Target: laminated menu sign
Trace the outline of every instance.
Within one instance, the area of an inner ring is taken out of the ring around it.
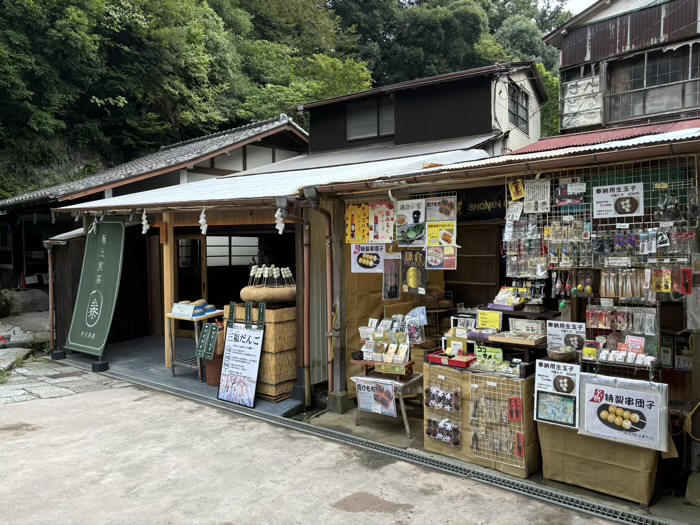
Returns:
[[[395,216],[394,205],[390,202],[375,202],[370,204],[369,227],[369,243],[393,243],[394,237]]]
[[[346,243],[360,243],[364,244],[369,242],[370,238],[369,225],[369,205],[365,204],[351,204],[346,206],[345,218],[346,230]]]
[[[578,429],[579,415],[579,387],[580,365],[576,364],[563,363],[546,360],[536,360],[535,396],[535,420],[547,423],[555,424]]]
[[[524,213],[531,214],[546,213],[550,213],[550,203],[551,181],[547,180],[541,181],[536,180],[525,182],[524,202]]]
[[[457,266],[457,256],[455,247],[447,246],[433,246],[428,248],[427,247],[426,266],[426,270],[455,270]]]
[[[433,222],[427,224],[427,246],[456,246],[456,222]]]
[[[352,379],[355,381],[359,410],[369,412],[396,417],[397,415],[395,400],[394,386],[390,383],[376,381],[370,378],[361,378],[357,377]]]
[[[581,434],[666,452],[668,448],[668,385],[648,381],[611,377],[581,373],[581,408],[579,433]]]
[[[414,199],[410,200],[398,201],[396,208],[396,234],[399,247],[420,247],[426,244],[426,199]]]
[[[351,273],[377,273],[382,274],[384,271],[385,245],[359,244],[351,244]]]
[[[433,222],[456,221],[456,214],[457,208],[455,196],[447,196],[443,197],[426,198],[426,220],[429,222]]]
[[[569,346],[576,350],[582,350],[586,339],[586,328],[585,323],[579,323],[560,321],[547,321],[547,342],[548,346],[553,347]]]
[[[427,281],[426,272],[426,253],[424,249],[407,249],[402,252],[403,291],[407,293],[420,294],[425,294]]]
[[[623,217],[644,216],[644,184],[640,182],[606,186],[598,186],[593,188],[593,218],[598,219],[602,218]]]
[[[257,382],[264,331],[250,330],[234,326],[227,329],[221,375],[218,393],[218,399],[253,408]]]

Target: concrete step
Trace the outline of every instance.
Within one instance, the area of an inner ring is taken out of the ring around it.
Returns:
[[[23,359],[32,354],[33,350],[30,346],[24,347],[17,346],[13,347],[3,347],[0,350],[0,371],[6,371],[12,368],[18,358]],[[12,344],[11,342],[6,344]]]

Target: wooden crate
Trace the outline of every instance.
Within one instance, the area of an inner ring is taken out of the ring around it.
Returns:
[[[296,379],[297,375],[297,353],[295,349],[275,353],[263,352],[261,356],[260,370],[258,379],[261,383],[272,384],[277,384]]]
[[[273,323],[278,323],[296,320],[296,307],[290,308],[280,308],[276,309],[270,308],[266,309],[265,314],[265,320],[266,324]],[[245,306],[237,303],[236,307],[235,318],[237,322],[245,322]],[[258,311],[257,306],[254,307],[252,312],[253,322],[257,322],[258,318]],[[228,316],[229,307],[228,305],[224,307],[224,316],[227,320]]]
[[[297,380],[291,380],[276,384],[271,384],[259,382],[257,384],[256,394],[260,397],[275,398],[285,394],[290,394]]]

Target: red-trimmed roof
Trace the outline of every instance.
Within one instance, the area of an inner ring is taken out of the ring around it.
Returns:
[[[680,121],[666,122],[629,127],[605,129],[588,132],[563,135],[545,138],[521,149],[512,152],[511,154],[522,154],[561,149],[563,148],[583,146],[598,144],[619,140],[629,139],[641,136],[663,133],[695,128],[700,128],[700,119],[689,119]]]

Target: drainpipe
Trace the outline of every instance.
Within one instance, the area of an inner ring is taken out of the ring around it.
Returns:
[[[48,240],[42,242],[48,253],[49,299],[49,344],[51,352],[53,352],[55,348],[55,307],[54,284],[53,253],[53,247],[66,245],[68,241],[56,241]]]
[[[311,380],[310,373],[310,363],[311,359],[310,354],[310,237],[309,232],[310,226],[307,220],[303,217],[290,214],[287,209],[288,205],[286,198],[281,198],[277,203],[283,219],[296,223],[302,224],[303,234],[303,301],[303,362],[305,407],[312,406]]]
[[[303,359],[304,381],[305,404],[306,408],[312,406],[311,393],[310,362],[310,265],[310,227],[308,223],[303,224],[303,261],[304,283],[304,293],[303,346]]]
[[[305,197],[310,200],[311,207],[323,215],[325,219],[325,231],[326,251],[325,255],[326,267],[326,308],[327,326],[326,330],[327,346],[327,362],[328,390],[329,396],[334,390],[334,377],[333,373],[334,347],[334,338],[337,334],[334,332],[333,319],[333,274],[332,251],[332,217],[329,211],[320,207],[320,201],[315,188],[304,188]]]

